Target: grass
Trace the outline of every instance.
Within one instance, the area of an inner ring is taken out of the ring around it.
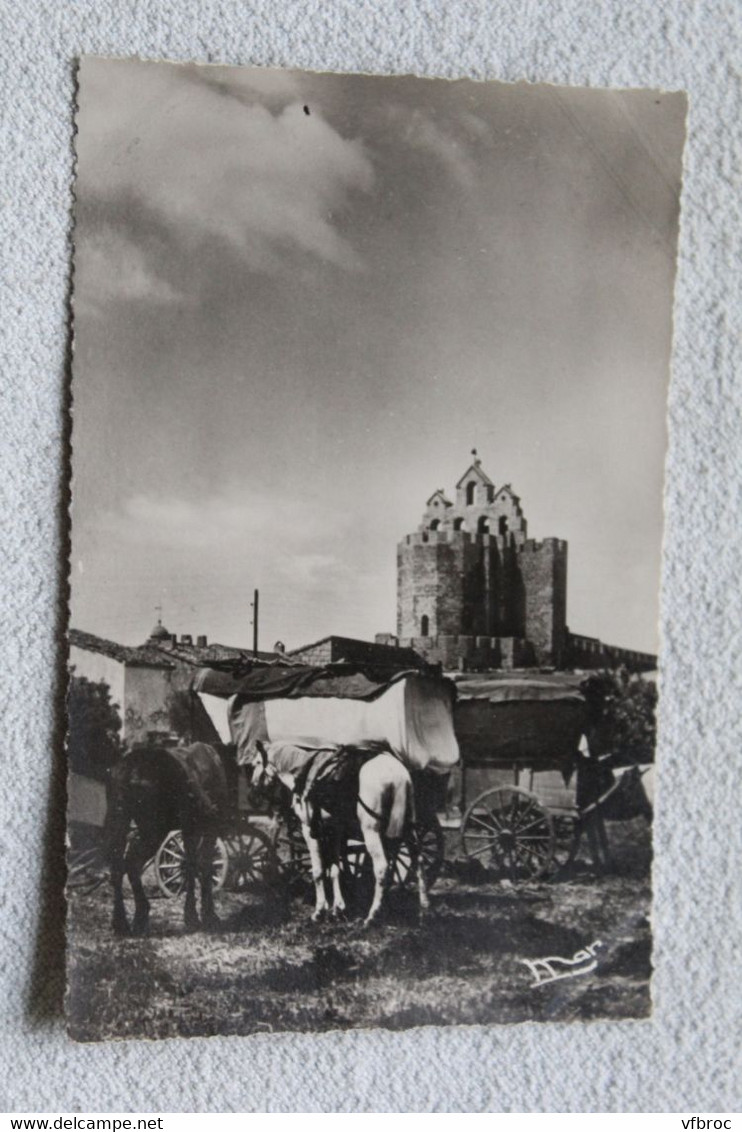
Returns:
[[[250,897],[222,892],[217,899],[225,930],[217,934],[184,933],[181,902],[152,898],[151,936],[145,939],[115,939],[110,930],[110,896],[107,885],[90,894],[70,894],[68,1019],[71,1036],[86,1041],[133,1037],[162,1037],[294,1030],[311,1031],[382,1026],[393,1030],[422,1025],[470,1024],[532,1020],[642,1017],[650,1010],[651,939],[648,920],[650,850],[647,830],[640,821],[612,830],[621,870],[600,880],[584,868],[569,881],[539,884],[517,892],[497,882],[476,883],[467,872],[452,865],[433,893],[433,910],[424,924],[418,925],[414,898],[404,892],[391,901],[384,924],[365,932],[357,919],[344,924],[311,924],[309,906],[265,892]],[[523,960],[556,955],[567,958],[599,938],[602,942],[597,971],[536,988]]]

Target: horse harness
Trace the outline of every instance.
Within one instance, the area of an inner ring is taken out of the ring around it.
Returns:
[[[366,805],[359,796],[359,777],[362,766],[377,755],[378,751],[348,746],[344,746],[331,751],[318,750],[295,777],[294,796],[312,804],[314,808],[314,824],[319,821],[319,811],[323,810],[335,817],[340,817],[347,822],[353,821],[356,801],[373,819],[382,820],[381,816]]]

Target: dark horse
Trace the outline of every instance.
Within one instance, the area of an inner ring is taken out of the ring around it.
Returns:
[[[112,770],[108,787],[106,837],[113,890],[113,929],[118,934],[130,934],[123,898],[123,877],[128,876],[135,902],[135,912],[131,932],[137,936],[147,933],[150,907],[141,879],[144,868],[169,832],[175,829],[181,830],[184,844],[185,901],[184,920],[188,930],[214,929],[220,925],[213,905],[212,866],[216,839],[222,830],[227,810],[227,782],[223,763],[212,746],[199,742],[172,748],[153,746],[135,749],[124,756]],[[198,916],[195,895],[196,876],[201,888],[201,921]],[[129,836],[134,825],[135,835]]]

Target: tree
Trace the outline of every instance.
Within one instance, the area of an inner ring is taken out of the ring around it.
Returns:
[[[100,780],[105,780],[110,769],[123,753],[123,745],[120,735],[122,724],[118,707],[111,702],[111,689],[104,681],[96,682],[74,674],[73,668],[68,689],[68,724],[67,747],[70,770]]]
[[[655,684],[629,672],[625,667],[614,671],[601,671],[592,674],[580,685],[588,705],[589,741],[598,753],[611,752],[619,762],[642,763],[653,761],[656,738],[656,714],[657,692]]]

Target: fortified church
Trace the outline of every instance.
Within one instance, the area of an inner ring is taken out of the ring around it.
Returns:
[[[429,497],[419,528],[399,542],[397,557],[397,636],[378,634],[376,641],[413,649],[431,663],[440,663],[445,669],[464,668],[489,669],[538,666],[563,667],[626,664],[635,669],[653,669],[656,657],[606,645],[596,639],[572,635],[567,628],[567,541],[552,536],[539,541],[529,538],[520,500],[508,483],[497,487],[483,469],[475,449],[472,462],[458,481],[453,501],[440,488]]]
[[[159,621],[143,645],[126,646],[71,628],[70,657],[76,675],[107,684],[122,713],[124,740],[131,743],[151,733],[172,730],[177,695],[189,688],[194,667],[251,655],[267,663],[280,659],[318,666],[339,662],[394,668],[410,668],[430,663],[448,669],[488,670],[539,667],[584,669],[625,665],[636,672],[656,668],[655,656],[607,645],[597,639],[572,634],[567,627],[567,541],[558,538],[530,539],[520,500],[508,483],[497,488],[473,451],[473,461],[457,483],[453,500],[440,488],[429,497],[419,528],[402,539],[397,548],[397,634],[378,633],[374,642],[332,635],[294,649],[255,653],[250,648],[208,643],[206,636],[172,635]],[[191,720],[190,731],[205,739],[209,721]]]

